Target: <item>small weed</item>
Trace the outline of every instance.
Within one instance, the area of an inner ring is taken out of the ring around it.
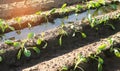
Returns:
[[[20,48],[17,54],[17,58],[18,60],[22,57],[21,56],[23,52],[26,57],[30,57],[31,55],[31,51],[27,49],[27,46],[26,48],[25,44],[28,40],[33,38],[35,35],[32,31],[31,33],[28,33],[27,39],[23,40],[21,41],[23,42],[17,42],[9,40],[7,40],[6,39],[5,44],[12,45],[16,48]],[[45,48],[47,47],[47,42],[42,40],[43,39],[37,39],[36,43],[37,41],[37,45],[41,45],[42,41],[43,42],[46,44],[42,47]],[[40,53],[40,49],[36,47],[31,47],[35,52],[39,54]]]

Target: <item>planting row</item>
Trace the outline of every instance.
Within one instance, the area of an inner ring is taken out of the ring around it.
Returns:
[[[88,18],[88,21],[83,22],[81,21],[70,24],[65,24],[67,25],[62,24],[61,26],[54,28],[56,29],[52,29],[48,31],[47,31],[44,33],[34,36],[34,33],[29,33],[28,35],[28,39],[23,40],[19,40],[15,41],[6,40],[5,43],[4,43],[0,45],[1,53],[1,59],[2,61],[2,57],[5,61],[9,62],[9,59],[13,58],[13,62],[10,63],[14,63],[16,60],[20,60],[22,55],[24,54],[26,57],[30,57],[32,53],[30,50],[34,50],[36,53],[40,53],[39,47],[40,49],[42,45],[42,49],[53,49],[56,47],[48,47],[50,48],[46,47],[50,45],[47,44],[50,43],[54,45],[55,45],[59,43],[59,44],[61,47],[63,43],[62,42],[63,37],[72,34],[74,38],[76,32],[78,32],[83,36],[81,37],[86,38],[87,36],[84,32],[84,30],[85,32],[84,27],[89,26],[91,26],[88,24],[92,24],[91,27],[95,27],[97,31],[99,29],[98,26],[98,25],[102,24],[106,26],[107,25],[113,29],[114,31],[115,27],[112,25],[114,24],[108,23],[110,21],[111,23],[111,20],[117,20],[115,21],[119,20],[119,15],[120,17],[119,10],[118,10],[114,12],[113,12],[111,16],[111,13],[106,14],[106,16],[103,15],[92,19],[94,20],[95,18],[95,21],[91,23],[91,22]],[[54,42],[58,41],[58,43],[56,43]],[[106,19],[103,19],[104,18]],[[101,20],[98,20],[99,19]]]
[[[98,68],[97,68],[98,70],[99,71],[102,71],[103,66],[104,62],[103,58],[101,57],[101,53],[103,53],[104,52],[106,56],[116,55],[118,58],[119,60],[120,54],[120,47],[119,49],[120,43],[120,32],[117,33],[107,38],[99,40],[99,41],[86,45],[82,47],[80,47],[70,52],[63,55],[59,56],[47,61],[42,62],[34,66],[24,69],[22,70],[25,71],[34,70],[45,71],[49,70],[50,71],[69,71],[69,68],[73,66],[74,66],[74,69],[72,71],[76,70],[76,68],[81,68],[79,70],[85,71],[80,67],[79,66],[80,64],[80,66],[84,65],[80,63],[86,62],[91,59],[88,58],[90,58],[98,62]],[[96,69],[92,71],[97,71]]]
[[[59,9],[53,8],[52,10],[45,12],[40,12],[42,11],[36,12],[37,13],[31,15],[27,15],[20,17],[13,18],[9,20],[5,20],[1,19],[0,21],[1,25],[0,28],[1,26],[1,32],[5,32],[5,31],[7,32],[11,30],[15,30],[16,28],[16,30],[24,28],[30,26],[34,26],[46,21],[49,22],[47,21],[53,20],[53,19],[58,17],[62,17],[66,15],[68,15],[74,12],[78,13],[76,12],[81,12],[87,9],[94,8],[98,7],[102,5],[106,5],[112,2],[110,1],[108,1],[105,3],[104,1],[100,2],[102,1],[95,2],[91,1],[89,2],[85,5],[81,5],[79,4],[74,6],[68,7],[67,6],[66,8],[67,4],[63,4],[63,6]],[[116,5],[115,2],[112,1],[114,3],[110,5],[112,8],[116,9]]]
[[[33,0],[35,1],[31,0],[18,0],[20,1],[16,0],[7,0],[5,1],[0,1],[0,10],[1,8],[0,13],[0,17],[4,19],[10,19],[14,17],[26,15],[35,13],[37,11],[41,11],[48,10],[53,8],[57,8],[61,6],[62,4],[67,3],[68,5],[72,5],[76,3],[80,3],[85,0],[73,0],[75,1],[64,0],[58,1],[60,0],[46,0],[48,1],[44,0]],[[6,2],[8,3],[5,3]]]

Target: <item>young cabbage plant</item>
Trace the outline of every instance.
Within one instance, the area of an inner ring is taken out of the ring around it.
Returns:
[[[32,39],[33,38],[35,34],[33,32],[29,33],[28,32],[27,39],[22,41],[21,44],[17,42],[13,44],[15,45],[13,46],[21,47],[20,48],[17,55],[17,56],[18,61],[21,57],[22,53],[23,52],[26,57],[30,57],[31,55],[31,51],[29,50],[25,47],[25,43],[26,43],[28,39]],[[19,46],[19,45],[20,45],[21,46]]]
[[[96,60],[98,63],[98,71],[102,71],[103,67],[102,68],[104,61],[101,57],[100,57],[95,54],[93,54],[89,57],[92,59]]]
[[[75,62],[75,64],[74,71],[76,69],[81,62],[87,62],[87,58],[80,54],[79,54]],[[80,69],[82,70],[81,67]]]
[[[97,1],[89,1],[87,4],[88,9],[92,8],[99,7],[102,5],[105,5],[105,0],[99,0]]]
[[[113,46],[114,42],[112,38],[108,38],[108,41],[111,46],[110,48],[110,52],[113,52],[114,53],[116,57],[120,57],[120,48],[114,48]]]
[[[21,27],[21,23],[22,19],[20,17],[16,17],[15,20],[19,25],[19,27]]]
[[[62,40],[63,36],[65,36],[69,34],[63,29],[65,26],[64,22],[62,20],[61,27],[59,30],[59,36],[60,34],[59,43],[60,47],[62,44]]]
[[[59,42],[60,47],[62,44],[62,40],[63,36],[66,36],[67,34],[67,33],[64,29],[60,29],[59,34],[60,35]]]
[[[48,44],[47,41],[44,40],[45,33],[43,31],[41,34],[41,38],[38,38],[37,41],[37,45],[41,45],[42,41],[44,44],[44,45],[45,46],[41,47],[45,49],[46,48]]]
[[[14,31],[15,29],[4,22],[4,20],[0,19],[0,30],[1,28],[2,32],[6,32],[4,31],[9,28],[10,30]]]
[[[17,59],[19,60],[21,58],[22,52],[26,57],[30,57],[31,55],[31,51],[26,48],[25,44],[28,40],[33,38],[35,34],[32,32],[30,33],[28,33],[27,38],[28,39],[23,40],[20,42],[15,42],[10,40],[6,40],[5,43],[9,45],[12,45],[16,48],[20,48],[17,54]],[[37,45],[41,45],[42,41],[43,42],[46,44],[42,47],[45,48],[46,48],[47,44],[48,43],[40,39],[37,40]],[[35,52],[39,54],[40,53],[40,49],[36,47],[32,47],[32,48]]]

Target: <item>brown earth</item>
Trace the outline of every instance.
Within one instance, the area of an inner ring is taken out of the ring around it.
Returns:
[[[115,22],[113,22],[117,24],[113,25],[116,27],[116,30],[112,30],[111,27],[107,26],[100,26],[99,30],[97,31],[94,29],[89,28],[91,27],[86,27],[85,26],[84,31],[87,35],[87,38],[85,39],[81,38],[81,36],[78,32],[75,38],[74,36],[74,38],[70,36],[68,37],[64,37],[63,41],[63,45],[60,47],[58,43],[58,41],[52,41],[52,42],[48,44],[48,46],[43,52],[42,48],[41,51],[40,55],[38,55],[35,53],[32,54],[32,57],[28,58],[27,58],[23,56],[22,55],[22,60],[20,61],[14,62],[16,63],[11,62],[12,60],[13,59],[8,60],[7,64],[4,60],[2,64],[0,64],[0,70],[3,71],[9,71],[7,70],[14,71],[19,71],[24,70],[22,69],[35,65],[37,65],[32,68],[34,69],[30,68],[26,70],[29,71],[29,70],[36,71],[54,71],[59,68],[56,67],[61,67],[61,65],[65,65],[63,64],[70,65],[70,66],[74,63],[74,59],[76,55],[82,51],[83,54],[86,55],[87,55],[87,52],[92,53],[90,52],[94,52],[99,45],[103,43],[103,40],[100,39],[107,37],[120,31],[119,24],[120,23]],[[54,49],[51,49],[51,47],[54,47]],[[48,68],[44,68],[44,66],[46,67]],[[119,32],[118,35],[116,36],[119,36]],[[89,33],[90,32],[92,33]],[[99,42],[96,42],[97,41]],[[80,47],[82,48],[79,48]],[[69,61],[71,62],[68,62]],[[41,64],[38,64],[39,63]],[[66,64],[67,63],[69,64]],[[52,67],[54,68],[51,68]]]
[[[40,24],[44,22],[46,22],[45,14],[51,12],[49,11],[46,11],[42,12],[42,15],[36,15],[35,13],[30,15],[26,15],[19,17],[18,16],[8,20],[4,20],[3,24],[4,22],[4,24],[8,24],[8,25],[13,27],[17,30],[18,30],[28,27],[28,23],[32,25],[30,26],[35,26]],[[58,8],[57,10],[56,8],[56,12],[53,14],[48,15],[47,18],[49,21],[52,21],[56,18],[70,15],[71,14],[76,11],[74,10],[76,7],[76,5],[71,5],[73,6],[69,6],[65,8],[71,10],[69,12],[65,12],[65,13],[61,11],[62,10]],[[86,4],[83,5],[84,4],[80,3],[82,4],[83,8],[84,9],[82,9],[78,12],[82,12],[86,10],[87,10]],[[106,4],[107,6],[107,4],[111,4],[111,1],[107,1]],[[4,31],[7,32],[11,31],[9,28]],[[20,19],[19,22],[16,20],[17,18]],[[5,16],[4,17],[8,16],[6,15],[8,14],[4,14]],[[0,32],[2,33],[1,29]],[[14,15],[16,15],[15,12]],[[21,13],[19,10],[18,11]]]
[[[20,71],[25,69],[24,68],[30,67],[30,68],[24,70],[30,71],[53,71],[57,69],[63,65],[67,63],[69,64],[66,64],[72,66],[74,62],[74,59],[79,51],[76,49],[79,49],[81,47],[80,51],[81,51],[84,53],[82,54],[86,54],[85,52],[89,52],[90,49],[90,52],[94,52],[99,45],[103,43],[103,39],[102,41],[101,39],[109,37],[111,35],[113,35],[118,32],[118,35],[120,30],[119,25],[120,27],[119,21],[113,21],[113,20],[108,22],[112,23],[110,22],[114,23],[113,24],[116,28],[116,30],[112,30],[111,27],[106,25],[102,26],[98,26],[99,28],[99,30],[91,29],[90,26],[84,26],[82,32],[85,32],[87,34],[87,38],[84,39],[82,38],[80,33],[76,33],[76,37],[74,37],[74,38],[69,35],[67,38],[67,36],[63,37],[63,45],[60,47],[58,43],[58,41],[59,37],[57,32],[56,32],[51,32],[55,34],[51,34],[53,35],[48,34],[48,33],[45,35],[51,35],[47,38],[48,39],[50,40],[46,49],[43,49],[39,46],[41,50],[41,52],[40,54],[36,54],[33,50],[31,50],[33,54],[32,55],[30,58],[27,58],[23,55],[21,60],[20,61],[16,60],[16,55],[17,51],[14,51],[14,47],[11,46],[10,45],[8,50],[8,46],[3,48],[7,49],[8,51],[8,53],[4,55],[4,59],[2,63],[0,65],[0,71]],[[109,71],[110,68],[108,68],[112,66],[107,66],[106,64],[109,64],[109,62],[113,63],[113,67],[116,63],[116,65],[113,69],[115,68],[116,69],[119,67],[120,63],[119,64],[119,59],[117,59],[113,57],[109,58],[104,58],[106,59],[105,67],[104,69],[107,71]],[[51,39],[49,37],[54,35],[56,36],[56,33],[57,33],[57,37]],[[12,50],[9,53],[9,49]],[[118,71],[116,70],[114,70],[110,69],[113,71]],[[71,59],[71,60],[69,63],[68,61]],[[33,70],[31,67],[32,65],[33,67]],[[91,67],[87,66],[89,67],[87,68],[93,68]],[[115,59],[113,62],[112,59]],[[118,10],[118,12],[116,14],[120,12]],[[93,66],[95,65],[91,65],[89,66]],[[35,65],[37,66],[33,66],[34,64]],[[120,38],[118,37],[117,37],[118,39]],[[91,64],[93,63],[91,62],[90,62]],[[0,49],[2,48],[1,46]],[[110,15],[109,13],[108,15]],[[83,51],[84,50],[85,50],[84,52]],[[64,58],[61,58],[62,57]],[[7,58],[9,59],[6,59]],[[64,59],[65,58],[67,59]],[[119,71],[119,68],[118,70]]]
[[[7,19],[12,18],[18,16],[22,16],[28,14],[32,14],[38,11],[42,11],[49,10],[49,9],[61,7],[64,3],[68,3],[66,4],[71,5],[73,4],[82,2],[82,0],[70,0],[72,1],[66,0],[19,0],[21,1],[15,0],[17,1],[13,0],[11,0],[7,1],[9,0],[5,1],[7,0],[3,1],[4,0],[0,1],[0,17],[4,19],[6,18]]]
[[[51,44],[56,46],[57,45],[59,44],[55,42],[58,42],[59,36],[60,38],[59,31],[61,29],[60,25],[59,27],[57,27],[53,29],[49,30],[45,32],[45,36],[43,37],[42,38],[46,41],[48,42],[48,46],[45,50],[48,51],[46,50],[56,49],[56,47],[51,46]],[[0,44],[0,49],[2,49],[6,51],[7,52],[1,55],[5,58],[5,63],[12,64],[16,63],[17,59],[16,61],[16,55],[18,51],[20,48],[14,48],[13,46],[7,45],[3,43],[4,44]],[[81,21],[77,21],[79,22],[75,22],[74,25],[77,29],[78,30],[82,32],[86,32],[87,34],[86,29],[90,29],[90,26],[87,24],[81,23]],[[36,35],[34,39],[27,40],[29,41],[26,43],[27,48],[28,46],[29,48],[27,49],[31,49],[33,48],[29,46],[36,46],[36,41],[38,38],[41,38],[41,34],[37,34],[39,35]],[[71,24],[67,24],[65,28],[63,29],[69,33],[67,34],[71,34],[75,31],[70,28]],[[37,45],[41,50],[44,50],[43,48],[40,48],[42,47]],[[116,12],[113,14],[115,17]],[[113,21],[109,20],[110,23],[113,23],[111,22]],[[35,54],[32,58],[36,57]],[[12,61],[8,60],[12,58]],[[112,14],[110,13],[106,15],[109,16],[109,14]],[[67,39],[69,40],[72,38]],[[119,12],[118,10],[117,14]],[[116,30],[117,31],[120,29]],[[106,32],[105,34],[107,34]],[[9,54],[9,58],[8,56]],[[116,22],[116,19],[115,20]]]

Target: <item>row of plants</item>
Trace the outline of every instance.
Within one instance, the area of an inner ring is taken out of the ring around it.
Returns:
[[[98,68],[98,71],[102,71],[103,69],[104,59],[99,55],[103,53],[104,53],[105,50],[108,49],[107,47],[109,47],[109,51],[109,52],[114,54],[116,57],[120,58],[120,47],[115,47],[114,44],[115,41],[111,38],[108,38],[107,40],[109,44],[104,44],[106,43],[101,44],[97,49],[97,50],[98,51],[93,54],[91,54],[87,57],[83,56],[85,55],[80,54],[79,53],[77,58],[76,58],[74,67],[73,71],[76,71],[76,68],[78,68],[82,71],[84,71],[84,69],[78,65],[82,63],[86,63],[91,59],[92,59],[98,62],[97,68],[98,66],[97,70]],[[70,69],[66,66],[63,66],[61,70],[62,71],[67,71]]]
[[[22,53],[27,57],[30,57],[31,55],[31,50],[30,52],[29,48],[32,48],[35,52],[39,54],[40,52],[40,48],[35,46],[36,47],[28,47],[24,44],[27,42],[31,39],[34,39],[32,38],[36,35],[33,33],[29,33],[28,36],[28,38],[24,40],[21,41],[23,42],[17,42],[9,40],[6,40],[5,43],[6,44],[14,46],[16,48],[20,48],[16,57],[17,57],[18,61],[21,57]],[[62,37],[68,35],[67,31],[64,30],[64,26],[65,27],[64,23],[62,23],[61,27],[58,33],[59,33],[60,37],[58,41],[60,46],[62,45]],[[87,36],[84,32],[80,31],[75,28],[74,24],[72,24],[71,29],[74,30],[72,37],[73,36],[74,37],[76,32],[80,32],[83,38],[86,38]],[[47,42],[42,38],[38,38],[36,42],[36,45],[42,45],[40,44],[45,43],[43,47],[44,48],[48,47],[47,46]],[[89,23],[93,24],[92,23],[95,25],[96,25],[96,20],[94,20],[96,18],[91,18],[92,17],[88,18],[89,22]],[[99,23],[104,23],[102,22],[106,23],[109,19],[110,18],[106,19],[102,19]],[[52,9],[50,12],[50,14],[51,14],[55,13],[56,9]],[[64,4],[61,9],[64,10],[67,5],[68,4]],[[79,5],[77,5],[77,12],[78,10],[78,9],[82,9],[83,8]],[[20,24],[21,19],[20,21],[20,18],[17,18],[17,20]],[[100,2],[95,2],[95,5],[97,3],[101,4],[101,0]],[[5,51],[3,50],[1,50],[1,53],[5,53]],[[0,56],[0,61],[2,61],[2,56]],[[119,18],[120,14],[116,16],[118,17],[116,18]],[[13,31],[13,27],[8,26],[8,27],[12,28]],[[87,4],[90,9],[89,3]],[[44,34],[42,34],[42,37],[44,37]],[[3,23],[0,24],[5,25]],[[91,7],[93,7],[92,4]],[[40,11],[39,14],[41,14]],[[2,19],[1,22],[3,22]],[[4,30],[6,29],[5,27]],[[97,25],[99,25],[98,23]],[[91,5],[91,2],[90,3]],[[37,13],[38,15],[38,12]],[[94,24],[93,22],[94,21]]]
[[[95,8],[99,7],[103,5],[106,5],[105,0],[100,0],[96,1],[92,1],[86,2],[88,3],[84,6],[83,4],[83,6],[79,4],[78,4],[73,7],[69,7],[71,8],[67,7],[67,4],[66,3],[62,5],[60,9],[58,9],[54,8],[49,11],[45,12],[39,11],[34,14],[37,15],[39,16],[39,15],[45,18],[43,19],[46,19],[47,23],[49,21],[48,16],[49,16],[56,13],[68,13],[74,11],[76,13],[80,12],[81,11],[83,10],[81,9],[88,9]],[[0,28],[2,31],[2,32],[6,32],[5,31],[8,27],[10,30],[14,30],[16,28],[12,27],[12,24],[11,26],[8,24],[9,22],[8,20],[8,23],[6,21],[2,19],[1,18],[0,23],[1,23]],[[18,23],[20,27],[22,27],[21,22],[24,20],[20,17],[16,17],[15,19],[14,17],[14,21]],[[110,4],[111,7],[116,8],[116,4]],[[28,26],[31,26],[31,23],[28,23]],[[36,20],[32,19],[33,22]],[[117,1],[112,1],[115,2]]]

